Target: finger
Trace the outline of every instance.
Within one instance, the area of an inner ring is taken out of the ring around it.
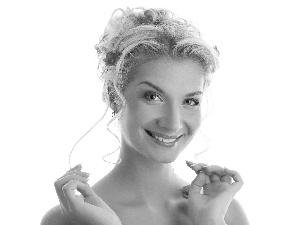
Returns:
[[[83,182],[87,182],[88,178],[89,177],[84,177],[80,175],[74,174],[68,174],[70,175],[62,176],[64,177],[58,179],[55,183],[57,184],[58,188],[60,188],[66,183],[71,180],[78,180]]]
[[[83,165],[79,164],[67,171],[68,172],[76,170],[79,170],[79,172],[82,168],[82,166]]]
[[[81,185],[77,187],[77,190],[81,193],[84,198],[84,201],[95,206],[99,206],[103,208],[109,209],[111,210],[107,205],[94,191],[90,186]]]
[[[225,168],[225,170],[226,174],[227,174],[232,177],[235,182],[242,182],[243,184],[243,180],[241,176],[237,171],[228,169],[229,168]]]
[[[212,183],[211,182],[210,177],[205,174],[205,185]]]
[[[83,198],[82,197],[78,197],[75,193],[75,190],[79,190],[80,189],[81,191],[85,189],[84,188],[83,186],[87,187],[86,184],[84,184],[81,182],[77,180],[71,180],[62,187],[62,191],[66,200],[68,205],[67,207],[69,210],[69,212],[78,211],[80,206],[83,204],[84,204]]]
[[[230,176],[232,177],[235,182],[230,185],[232,187],[233,193],[234,194],[235,194],[240,190],[244,183],[242,178],[240,174],[237,171],[228,169],[229,168],[225,168],[225,172]]]
[[[190,168],[196,172],[196,174],[199,174],[200,171],[203,170],[204,167],[208,165],[204,163],[194,163],[190,161],[186,161],[187,166],[191,167]]]
[[[62,177],[58,178],[58,180],[67,176],[72,175],[77,175],[82,176],[88,178],[90,174],[86,172],[84,172],[73,170],[75,171],[66,172]]]
[[[206,181],[206,176],[204,172],[200,172],[192,182],[189,190],[189,194],[199,194],[203,186],[205,185]]]
[[[224,168],[216,165],[212,165],[210,166],[204,167],[204,169],[205,173],[209,176],[212,176],[213,174],[217,174],[219,177],[224,176],[226,175],[226,171],[225,173]]]
[[[68,204],[62,190],[62,187],[71,180],[76,180],[80,181],[84,183],[87,183],[88,179],[84,177],[77,175],[69,175],[67,176],[62,178],[56,181],[54,184],[57,195],[63,207],[66,207],[64,208],[68,209]]]
[[[98,196],[90,186],[83,184],[83,183],[76,180],[71,180],[66,184],[64,185],[63,190],[64,195],[68,202],[69,208],[72,211],[78,212],[79,209],[83,204],[88,203],[97,207],[102,207],[100,208],[105,209],[114,213],[114,211]],[[74,191],[77,189],[82,195],[83,196],[77,196]]]
[[[232,178],[230,177],[232,176],[226,175],[221,177],[221,181],[224,182],[228,183],[230,185],[232,182]]]
[[[210,181],[213,182],[220,181],[220,177],[218,175],[214,174],[210,176]]]

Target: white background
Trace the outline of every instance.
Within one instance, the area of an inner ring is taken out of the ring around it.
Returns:
[[[53,184],[55,180],[68,170],[68,156],[74,144],[104,113],[104,105],[101,101],[101,85],[96,74],[97,59],[94,47],[103,31],[106,23],[115,8],[138,7],[157,7],[169,9],[179,16],[193,22],[200,30],[207,41],[219,47],[221,65],[220,70],[215,76],[212,88],[214,107],[211,113],[203,123],[202,130],[211,140],[211,148],[200,157],[208,163],[221,165],[240,171],[246,183],[236,197],[241,202],[252,224],[296,224],[299,219],[299,184],[298,153],[300,149],[299,140],[299,74],[299,38],[299,8],[296,1],[187,1],[164,1],[160,0],[144,1],[81,1],[77,0],[41,1],[1,1],[0,6],[0,64],[0,83],[1,115],[0,120],[1,144],[1,224],[39,224],[44,214],[58,202]],[[81,141],[75,149],[72,160],[72,166],[83,162],[83,170],[92,174],[90,184],[95,183],[111,169],[112,165],[104,162],[101,158],[104,154],[114,151],[118,146],[118,142],[106,129],[106,124],[111,115],[110,110],[104,120]],[[195,175],[185,166],[184,159],[180,158],[174,164],[178,175],[191,182]],[[186,150],[192,152],[202,148],[196,139]]]

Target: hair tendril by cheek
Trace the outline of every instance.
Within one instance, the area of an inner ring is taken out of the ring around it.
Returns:
[[[206,94],[206,111],[204,115],[205,116],[201,116],[201,121],[204,121],[212,111],[213,109],[214,104],[213,103],[213,97],[211,91],[207,91],[205,92]]]
[[[199,156],[205,152],[210,148],[211,144],[210,139],[200,130],[198,130],[198,133],[203,137],[207,144],[207,145],[204,150],[200,152],[194,153],[194,159],[197,160]]]
[[[79,142],[95,127],[98,123],[102,121],[102,120],[106,114],[108,110],[109,107],[107,107],[104,113],[100,119],[84,134],[74,145],[69,155],[69,165],[70,169],[72,168],[71,165],[71,154],[72,154],[74,149]]]
[[[105,162],[113,164],[117,164],[121,163],[122,159],[119,157],[118,156],[118,161],[116,163],[110,162],[104,159],[106,157],[112,154],[118,150],[120,149],[121,142],[120,141],[119,137],[115,134],[109,129],[109,126],[115,119],[120,117],[120,112],[119,112],[116,117],[112,118],[108,123],[107,126],[107,130],[115,137],[116,137],[119,143],[119,147],[114,151],[104,155],[102,158]]]

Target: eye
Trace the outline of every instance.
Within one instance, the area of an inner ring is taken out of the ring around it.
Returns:
[[[188,98],[190,99],[186,99],[185,102],[189,104],[187,105],[194,106],[198,106],[199,105],[199,101],[198,100],[193,98]]]
[[[148,91],[150,92],[146,92],[143,96],[147,101],[157,101],[154,99],[159,98],[161,101],[161,99],[157,93],[156,92]]]

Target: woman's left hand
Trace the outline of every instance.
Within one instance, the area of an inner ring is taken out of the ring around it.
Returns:
[[[202,163],[194,164],[191,162],[187,161],[187,165],[197,173],[197,176],[192,182],[189,189],[188,206],[188,212],[191,219],[194,225],[218,224],[225,224],[224,219],[229,206],[234,196],[240,189],[243,185],[243,181],[241,177],[238,172],[229,169],[214,165],[208,166]],[[203,194],[199,193],[203,187]],[[233,178],[234,182],[231,182]]]

